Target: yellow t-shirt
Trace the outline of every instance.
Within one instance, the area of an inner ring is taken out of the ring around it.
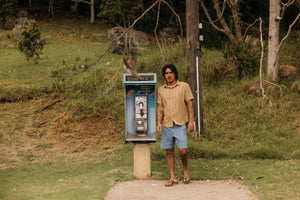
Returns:
[[[194,98],[189,85],[187,83],[183,82],[177,81],[175,85],[170,87],[171,86],[164,85],[158,88],[157,103],[162,105],[164,109],[164,114],[163,119],[162,126],[167,127],[173,127],[173,122],[179,125],[183,125],[187,123],[188,121],[188,109],[186,103],[189,100],[193,100]]]

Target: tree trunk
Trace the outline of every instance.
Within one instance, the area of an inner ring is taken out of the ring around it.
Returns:
[[[144,12],[145,9],[144,0],[140,0],[141,7],[141,11]]]
[[[94,4],[94,0],[91,0],[90,3],[90,8],[91,14],[90,23],[93,24],[94,24],[95,20],[95,13]]]
[[[197,108],[196,79],[196,71],[195,67],[196,65],[196,61],[197,49],[199,49],[199,40],[198,42],[199,31],[198,27],[199,21],[199,2],[195,0],[186,0],[186,33],[187,49],[188,67],[187,65],[188,73],[188,82],[191,88],[191,90],[194,96],[193,106],[194,110],[194,120],[196,121],[198,120],[197,113]]]
[[[49,4],[48,17],[50,18],[54,18],[53,4],[53,0],[49,0]]]
[[[241,24],[239,14],[239,1],[235,1],[231,0],[228,2],[230,2],[232,15],[235,27],[236,40],[237,40],[240,45],[243,41],[244,40],[242,35],[241,26],[240,26]]]
[[[70,9],[73,14],[77,15],[78,13],[78,2],[74,2],[74,4],[71,4],[71,5]]]
[[[279,43],[279,28],[280,20],[277,19],[277,17],[280,17],[280,13],[281,9],[280,0],[270,0],[269,19],[269,28],[268,49],[268,57],[267,74],[267,78],[273,82],[277,82],[278,80],[278,63],[277,54]]]

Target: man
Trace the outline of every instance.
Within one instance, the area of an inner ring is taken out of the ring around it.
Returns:
[[[161,136],[161,148],[166,149],[167,157],[167,162],[170,173],[170,180],[164,186],[171,186],[178,183],[178,181],[175,176],[174,157],[174,144],[176,144],[179,151],[181,160],[183,164],[183,168],[182,172],[183,176],[183,181],[186,185],[190,182],[190,178],[189,174],[187,170],[188,156],[187,149],[187,136],[186,125],[188,122],[188,129],[190,132],[194,132],[193,112],[193,108],[192,103],[193,97],[192,93],[188,84],[177,80],[178,74],[176,67],[172,64],[164,66],[162,70],[162,74],[165,80],[166,80],[166,84],[158,88],[157,102],[158,104],[157,114],[158,118],[157,131]]]

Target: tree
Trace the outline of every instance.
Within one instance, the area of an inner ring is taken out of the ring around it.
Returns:
[[[140,5],[138,1],[134,0],[129,0],[125,1],[121,0],[107,0],[101,4],[100,7],[100,12],[98,16],[103,18],[109,22],[110,23],[120,25],[126,27],[128,27],[136,17],[138,12],[140,11]]]
[[[48,14],[49,18],[54,18],[53,4],[53,0],[49,0],[49,5]]]
[[[268,49],[268,61],[267,74],[268,78],[272,80],[277,82],[278,78],[278,60],[276,59],[278,44],[279,46],[279,31],[280,19],[279,21],[281,7],[280,2],[282,0],[270,0],[269,13],[269,28]]]
[[[272,81],[274,82],[278,82],[278,55],[280,47],[283,41],[285,40],[289,33],[291,28],[299,18],[299,12],[298,15],[294,21],[290,26],[289,30],[286,36],[279,42],[280,25],[280,21],[283,19],[285,12],[286,8],[293,4],[296,0],[290,0],[286,3],[284,3],[280,0],[270,0],[269,15],[269,28],[268,49],[268,57],[267,74],[267,78]],[[300,2],[297,0],[296,5]]]
[[[70,0],[76,3],[83,2],[81,3],[85,3],[89,5],[90,5],[90,23],[93,24],[95,23],[95,10],[94,8],[95,0],[85,1],[87,0]]]
[[[199,58],[197,49],[201,48],[200,47],[199,40],[198,41],[199,31],[198,27],[199,21],[199,2],[194,0],[186,0],[186,37],[187,47],[188,67],[187,65],[188,71],[188,81],[194,96],[195,97],[197,96],[196,89],[197,91],[196,82],[196,76],[199,76],[199,74],[196,74],[196,68],[195,70],[196,62],[196,58],[197,54]],[[197,121],[198,120],[197,109],[197,100],[193,102],[194,116],[194,120]],[[201,123],[201,127],[197,127],[202,129],[202,124]]]
[[[13,14],[15,5],[17,4],[17,1],[15,0],[0,0],[0,30],[2,25],[5,29],[5,25],[8,18]]]
[[[42,41],[40,36],[41,34],[39,28],[39,26],[35,20],[31,20],[30,24],[27,26],[25,26],[23,27],[21,35],[22,35],[22,39],[17,43],[17,47],[20,52],[24,53],[28,62],[29,62],[30,58],[34,57],[35,56],[39,56],[40,51],[44,48],[43,47],[44,43]]]

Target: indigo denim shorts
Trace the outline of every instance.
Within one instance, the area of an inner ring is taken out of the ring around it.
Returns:
[[[186,125],[178,125],[174,123],[173,126],[174,127],[166,127],[162,126],[162,131],[161,129],[162,134],[161,139],[161,149],[169,149],[174,148],[175,143],[176,144],[178,148],[187,148],[187,136]]]

